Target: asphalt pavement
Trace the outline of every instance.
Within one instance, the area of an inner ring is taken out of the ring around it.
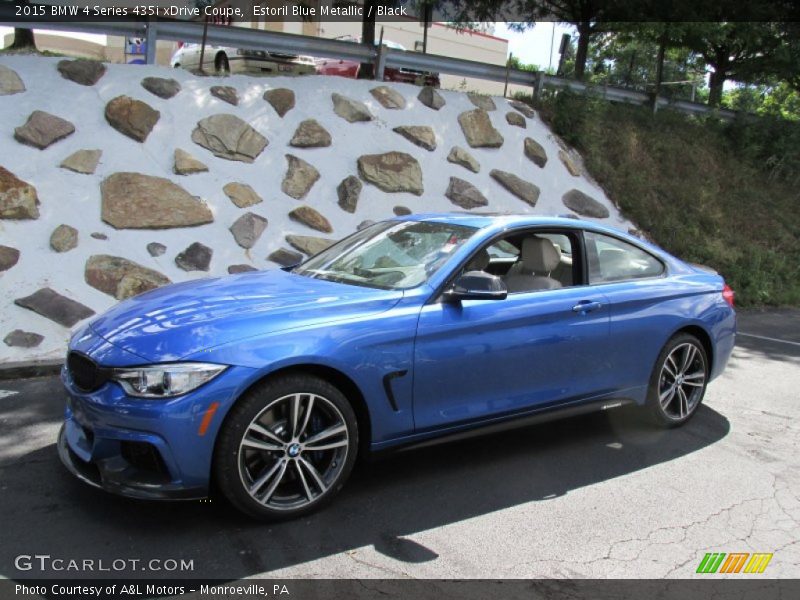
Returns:
[[[765,577],[800,578],[800,310],[740,312],[738,344],[725,374],[709,386],[704,404],[689,425],[669,432],[653,429],[628,408],[569,419],[396,454],[360,467],[332,506],[308,518],[279,524],[260,524],[240,516],[225,504],[212,502],[149,503],[118,498],[89,488],[69,476],[58,461],[54,444],[65,402],[57,376],[0,382],[0,577],[199,577],[231,580],[244,577],[405,578],[696,577],[695,570],[706,552],[773,552]],[[166,571],[182,560],[191,562],[191,571]],[[24,556],[49,555],[46,568]]]

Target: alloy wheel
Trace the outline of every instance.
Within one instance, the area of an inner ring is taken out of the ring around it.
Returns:
[[[663,363],[659,379],[658,396],[661,407],[666,416],[675,420],[683,420],[691,414],[702,399],[707,378],[705,360],[702,352],[693,343],[687,342],[678,345],[668,354]]]
[[[240,442],[238,453],[239,475],[244,488],[253,499],[270,509],[287,510],[302,508],[314,502],[326,493],[340,476],[345,465],[349,444],[349,434],[346,422],[338,408],[328,398],[312,393],[296,393],[276,399],[263,409],[249,424]]]

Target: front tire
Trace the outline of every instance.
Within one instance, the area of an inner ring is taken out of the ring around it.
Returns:
[[[291,375],[281,377],[249,391],[231,410],[220,433],[216,447],[213,473],[216,486],[235,507],[254,518],[268,520],[290,519],[313,512],[331,501],[343,486],[353,468],[359,446],[357,420],[350,404],[338,389],[323,379],[309,375]]]
[[[709,373],[708,358],[703,344],[693,335],[681,332],[670,339],[660,353],[650,379],[647,406],[652,421],[662,427],[676,427],[684,424],[693,416],[703,400],[707,385]]]

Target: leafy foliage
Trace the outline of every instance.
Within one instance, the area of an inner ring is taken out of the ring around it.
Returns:
[[[736,291],[739,305],[800,305],[800,192],[800,124],[771,118],[747,119],[728,124],[714,119],[699,119],[666,110],[654,114],[646,108],[619,104],[563,92],[538,102],[539,113],[565,141],[580,149],[588,169],[625,214],[662,247],[688,261],[706,264],[720,271]]]

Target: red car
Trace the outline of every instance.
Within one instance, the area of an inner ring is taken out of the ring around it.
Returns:
[[[440,87],[439,74],[409,69],[400,69],[387,66],[384,70],[384,81],[408,83],[424,86]],[[362,64],[356,61],[341,59],[329,59],[315,59],[317,74],[342,76],[352,78],[357,78]],[[394,42],[384,40],[382,44],[391,49],[406,51],[406,47]],[[359,38],[338,38],[360,43]]]

